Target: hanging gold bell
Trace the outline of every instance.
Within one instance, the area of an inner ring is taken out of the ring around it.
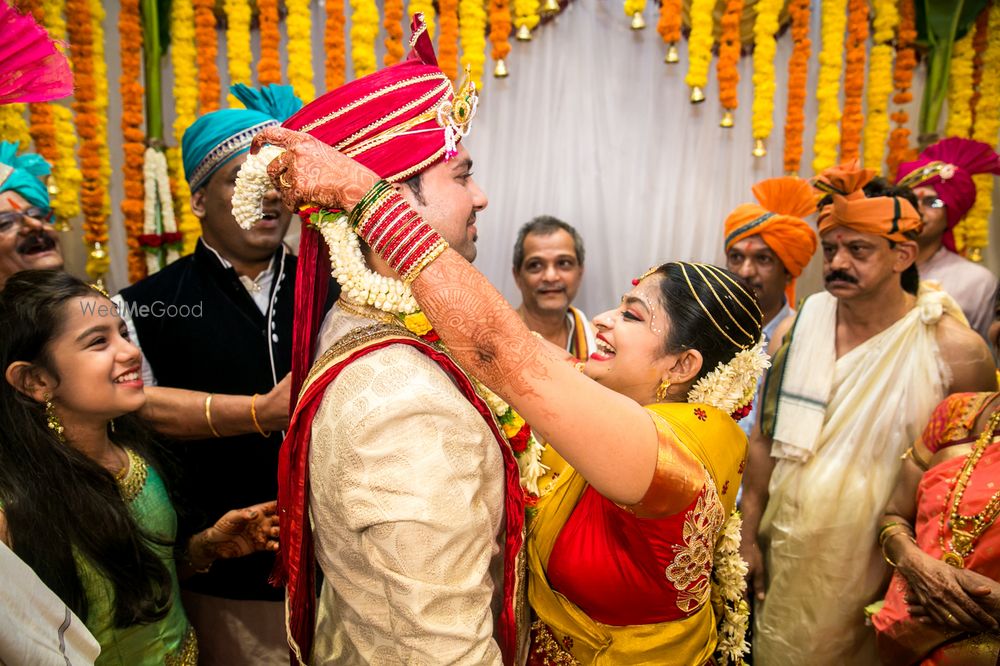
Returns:
[[[731,111],[726,110],[720,122],[720,127],[725,128],[732,128],[734,125],[734,117]]]
[[[759,158],[765,156],[767,152],[764,141],[763,139],[756,139],[754,145],[752,152],[752,156]]]
[[[544,16],[550,16],[559,13],[561,7],[558,0],[544,0],[539,10],[539,13]]]
[[[704,102],[706,98],[702,89],[700,86],[692,86],[690,96],[690,102],[694,104]]]
[[[982,250],[978,247],[967,249],[966,258],[973,262],[980,263],[982,262]]]
[[[679,53],[677,47],[674,43],[671,43],[668,48],[665,58],[665,63],[670,64],[675,64],[679,62]]]
[[[516,33],[516,39],[520,41],[531,41],[532,37],[530,28],[526,25],[522,24],[518,29]]]
[[[646,24],[643,17],[641,12],[635,12],[632,17],[631,25],[631,29],[636,30],[640,30],[645,28]]]
[[[110,258],[100,242],[95,242],[88,256],[85,269],[90,278],[97,281],[107,272],[110,267]]]
[[[496,63],[493,74],[495,78],[506,78],[508,75],[508,71],[507,67],[503,58],[501,58],[496,61]]]

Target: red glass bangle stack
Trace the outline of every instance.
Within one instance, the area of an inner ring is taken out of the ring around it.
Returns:
[[[408,286],[429,263],[439,256],[448,246],[447,242],[429,225],[420,217],[387,181],[379,181],[351,211],[350,221],[356,232],[401,278]]]

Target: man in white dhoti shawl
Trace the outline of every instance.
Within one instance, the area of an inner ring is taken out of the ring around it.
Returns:
[[[920,433],[937,402],[950,392],[994,390],[997,382],[989,350],[969,327],[959,307],[947,294],[912,279],[921,219],[902,191],[862,192],[875,172],[858,168],[856,161],[828,170],[816,178],[815,187],[832,194],[832,203],[822,209],[819,220],[826,290],[807,299],[794,319],[778,329],[771,349],[776,358],[765,389],[761,414],[753,432],[743,500],[744,522],[744,555],[750,564],[757,603],[753,648],[754,664],[877,665],[873,631],[865,625],[864,606],[880,598],[890,573],[877,548],[876,527],[899,471],[901,454]]]

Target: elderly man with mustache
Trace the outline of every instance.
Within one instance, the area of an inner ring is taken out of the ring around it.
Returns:
[[[826,170],[815,179],[816,188],[832,196],[818,216],[826,290],[805,300],[796,316],[779,325],[771,345],[774,359],[753,433],[743,498],[745,555],[752,569],[757,608],[753,650],[756,664],[878,664],[872,630],[865,626],[863,607],[882,597],[890,570],[877,547],[877,524],[893,489],[903,452],[920,433],[936,404],[950,392],[995,390],[997,381],[991,355],[980,337],[969,328],[959,306],[946,293],[920,282],[913,266],[917,253],[916,237],[922,225],[911,193],[870,182],[875,172],[860,169],[856,161]]]
[[[55,230],[52,224],[52,213],[48,191],[42,179],[50,174],[50,166],[39,154],[27,153],[17,156],[18,143],[0,142],[0,288],[10,276],[21,271],[31,269],[61,269],[64,263]]]

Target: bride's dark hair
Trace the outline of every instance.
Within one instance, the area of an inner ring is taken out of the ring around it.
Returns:
[[[7,381],[0,381],[0,507],[4,511],[11,548],[80,618],[87,619],[88,603],[75,558],[83,558],[105,576],[113,588],[114,623],[118,628],[163,619],[170,607],[171,576],[150,545],[171,546],[141,529],[136,523],[112,473],[68,444],[61,442],[47,426],[44,406],[18,390]],[[10,276],[0,296],[0,367],[4,370],[19,360],[43,368],[59,379],[48,353],[50,344],[60,333],[71,300],[81,297],[94,297],[98,293],[82,281],[63,272],[30,270]],[[116,419],[113,440],[127,445],[152,464],[152,437],[133,414]]]
[[[695,382],[714,370],[719,364],[728,362],[740,351],[754,346],[761,338],[763,316],[753,290],[738,276],[714,265],[683,262],[670,262],[660,266],[654,273],[663,277],[660,286],[662,303],[670,320],[669,336],[665,341],[665,352],[674,354],[687,349],[694,349],[701,353],[704,362]]]

